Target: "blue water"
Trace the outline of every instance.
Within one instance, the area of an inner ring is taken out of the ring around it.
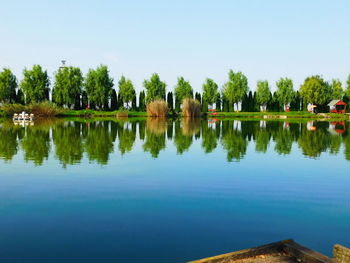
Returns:
[[[323,140],[316,140],[320,145],[311,144],[315,148],[323,149],[311,154],[302,147],[302,140],[317,138],[315,132],[306,130],[306,123],[296,123],[290,128],[281,122],[262,129],[257,121],[253,132],[249,122],[236,122],[225,127],[224,120],[218,128],[204,121],[191,130],[185,123],[178,123],[177,134],[175,124],[172,136],[163,126],[156,128],[145,123],[136,122],[119,124],[117,131],[114,135],[112,122],[105,122],[103,131],[89,137],[99,124],[66,122],[12,128],[9,123],[0,127],[0,154],[1,158],[0,189],[0,262],[154,262],[183,262],[290,238],[312,249],[331,255],[332,246],[337,243],[350,247],[350,162],[346,156],[349,144],[348,123],[344,125],[344,133],[334,133],[330,123],[321,123],[317,132],[325,136]],[[236,136],[242,136],[244,140],[234,144],[231,150],[244,148],[236,158],[229,158],[227,147],[223,142],[224,133],[237,131],[230,140],[235,141]],[[276,140],[288,138],[292,129],[302,131],[290,142],[291,150],[283,153],[276,151]],[[257,131],[268,130],[269,141],[265,152],[256,150]],[[218,131],[210,142],[216,142],[216,147],[207,154],[202,145],[204,136],[209,133],[207,128]],[[143,145],[153,134],[159,139],[151,141],[151,146],[166,143],[155,157]],[[16,132],[16,145],[1,147]],[[67,134],[68,143],[63,141],[68,124],[75,128],[73,134]],[[57,152],[60,142],[68,153],[65,159]],[[32,134],[31,129],[37,129],[46,134],[41,141],[37,133]],[[174,141],[191,141],[185,149]],[[27,139],[34,140],[29,150],[22,142]],[[123,139],[130,146],[125,152],[120,143]],[[340,142],[335,152],[331,153],[332,142]],[[100,140],[107,141],[106,136],[112,139],[106,145],[98,146]],[[81,145],[72,150],[71,146],[81,140]],[[125,140],[126,132],[130,132],[132,140]],[[278,136],[273,132],[278,129],[285,132]],[[39,155],[29,158],[31,149]],[[59,126],[60,136],[56,135]],[[145,129],[144,137],[140,131]]]

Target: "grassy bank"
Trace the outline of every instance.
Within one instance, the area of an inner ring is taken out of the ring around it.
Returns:
[[[62,117],[115,117],[118,115],[128,117],[144,117],[148,116],[146,112],[128,111],[107,111],[87,110],[65,110],[57,116]]]

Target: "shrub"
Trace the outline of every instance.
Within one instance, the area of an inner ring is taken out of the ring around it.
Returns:
[[[31,104],[26,107],[26,110],[30,113],[34,114],[36,116],[54,116],[58,115],[63,112],[63,109],[59,107],[55,104],[48,101],[46,101],[44,102]]]
[[[201,111],[200,103],[196,100],[190,98],[186,98],[183,100],[182,107],[182,113],[184,117],[200,117]]]
[[[2,110],[4,115],[11,116],[16,113],[21,113],[21,112],[26,110],[26,107],[24,105],[18,104],[4,104],[3,106],[2,104],[1,110]]]
[[[147,115],[151,117],[166,117],[166,116],[168,112],[168,108],[167,104],[165,100],[154,100],[147,105]]]
[[[126,111],[118,111],[117,113],[117,117],[120,118],[127,118],[128,116],[128,112]]]

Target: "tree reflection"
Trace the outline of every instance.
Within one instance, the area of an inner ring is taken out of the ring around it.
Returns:
[[[166,145],[165,140],[166,142],[166,120],[162,118],[148,118],[147,120],[146,139],[145,143],[143,145],[143,150],[146,152],[150,152],[153,158],[157,158],[159,154],[159,152],[163,149],[165,149]]]
[[[136,138],[136,129],[135,123],[126,122],[121,124],[120,123],[118,131],[119,139],[118,149],[119,149],[122,155],[126,153],[131,151]]]
[[[223,147],[227,152],[227,161],[231,162],[235,160],[238,161],[243,158],[246,152],[248,142],[247,141],[242,135],[241,131],[239,129],[236,121],[224,121],[222,129],[223,133],[221,141]]]
[[[83,145],[81,133],[81,128],[82,124],[78,122],[68,122],[64,123],[61,123],[52,127],[52,136],[53,142],[55,146],[55,155],[60,161],[65,168],[68,164],[72,165],[80,162],[83,156]]]
[[[104,121],[96,121],[98,122],[93,122],[88,125],[86,137],[85,142],[85,150],[90,161],[97,161],[98,163],[103,165],[108,163],[109,155],[113,150],[113,139],[108,129],[108,122]]]
[[[202,124],[202,145],[201,145],[205,152],[206,153],[211,153],[217,146],[217,138],[218,140],[217,132],[215,128],[213,128],[213,124],[206,121],[203,121]]]
[[[331,143],[330,135],[329,134],[327,130],[328,126],[328,123],[323,123],[319,122],[321,123],[314,123],[314,125],[315,129],[311,130],[307,130],[307,124],[302,124],[301,133],[301,134],[298,140],[298,144],[300,148],[301,148],[304,155],[315,158],[315,157],[319,157],[321,153],[326,151],[329,147]]]
[[[6,122],[1,124],[0,131],[0,158],[4,159],[6,161],[12,160],[13,156],[17,154],[18,148],[18,137],[22,137],[23,135],[24,128],[17,126],[15,126],[11,123]]]
[[[45,125],[36,125],[34,126],[30,126],[26,128],[26,132],[21,142],[21,146],[24,152],[24,161],[33,161],[35,165],[42,165],[45,158],[47,160],[49,155],[50,149],[50,127]]]
[[[189,149],[192,144],[193,139],[193,135],[199,132],[200,130],[200,119],[198,118],[183,118],[182,123],[182,127],[180,126],[180,122],[178,121],[175,122],[175,127],[174,146],[175,144],[177,150],[177,154],[182,154]]]

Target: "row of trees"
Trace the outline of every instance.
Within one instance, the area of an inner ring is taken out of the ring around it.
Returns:
[[[155,158],[171,143],[175,146],[177,154],[183,154],[190,149],[194,141],[200,139],[201,147],[205,153],[211,153],[221,144],[227,156],[227,161],[238,161],[245,156],[250,142],[254,142],[255,152],[265,153],[270,149],[274,149],[276,153],[286,155],[291,153],[293,145],[298,147],[304,155],[313,158],[319,157],[322,153],[327,152],[335,155],[343,151],[346,160],[350,160],[350,127],[348,122],[343,123],[345,132],[340,135],[330,131],[330,122],[315,122],[316,130],[308,131],[306,123],[289,123],[288,127],[284,122],[266,122],[264,126],[261,121],[238,122],[234,121],[219,121],[214,124],[198,120],[167,121],[157,118],[149,118],[144,120],[129,122],[116,122],[112,121],[94,122],[87,125],[81,122],[66,122],[60,121],[49,124],[37,124],[26,128],[19,126],[15,126],[11,123],[2,123],[0,130],[0,159],[10,160],[19,152],[23,152],[24,161],[34,161],[35,164],[40,165],[49,158],[49,153],[54,154],[64,167],[70,164],[79,163],[83,158],[85,152],[90,161],[95,161],[101,164],[107,164],[113,151],[122,154],[132,151],[135,145],[141,143],[143,150]]]
[[[60,106],[73,109],[83,109],[88,107],[93,109],[114,110],[124,108],[145,111],[146,105],[156,99],[166,99],[171,110],[179,111],[184,98],[196,98],[202,105],[202,111],[206,111],[215,104],[216,110],[229,111],[237,110],[248,111],[257,111],[261,110],[278,111],[290,106],[292,110],[305,110],[308,103],[324,105],[333,99],[344,99],[349,101],[350,95],[350,74],[347,81],[347,89],[343,89],[342,84],[338,79],[334,79],[330,82],[325,81],[321,76],[317,75],[306,78],[299,91],[295,91],[293,81],[288,78],[282,78],[276,82],[277,89],[273,94],[268,80],[258,81],[255,93],[249,90],[247,77],[241,72],[229,71],[227,81],[220,90],[218,85],[213,79],[207,78],[202,86],[202,94],[198,92],[194,94],[191,84],[182,77],[178,78],[174,91],[166,93],[166,83],[161,80],[158,74],[154,73],[151,78],[142,82],[145,90],[140,92],[137,100],[136,92],[132,81],[122,76],[118,82],[118,95],[114,87],[114,80],[110,75],[107,66],[102,65],[94,69],[90,69],[84,78],[81,70],[77,67],[60,67],[54,76],[54,82],[50,90],[50,80],[46,70],[39,65],[34,65],[32,69],[24,69],[23,78],[19,85],[16,76],[6,67],[0,73],[0,103],[14,103],[27,104],[50,100]]]

